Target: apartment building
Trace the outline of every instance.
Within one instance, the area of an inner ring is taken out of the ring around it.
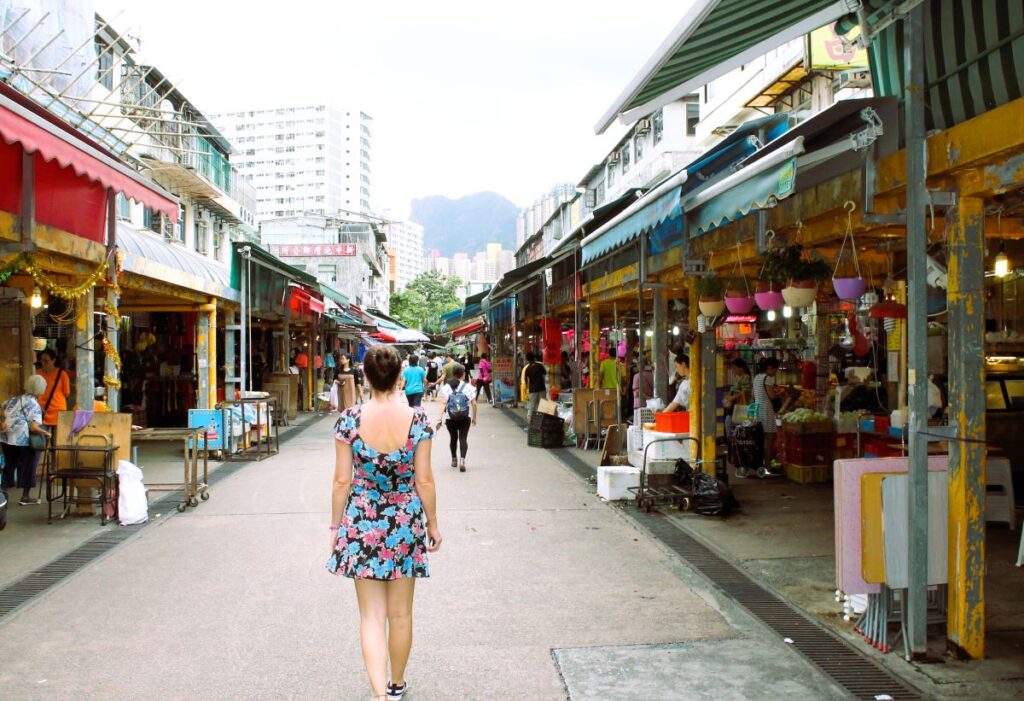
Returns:
[[[331,216],[351,214],[368,215],[373,213],[372,146],[372,117],[357,109],[343,109],[324,104],[307,105],[237,111],[213,115],[211,119],[225,137],[236,149],[235,163],[241,173],[251,179],[256,189],[258,221],[297,216],[307,213]]]
[[[313,275],[321,282],[343,293],[354,303],[365,308],[377,308],[386,313],[389,308],[390,291],[389,286],[387,239],[384,229],[377,221],[355,217],[343,218],[314,214],[305,214],[268,220],[260,224],[261,243],[273,254],[289,264]]]
[[[517,250],[534,233],[540,228],[543,224],[563,202],[570,201],[576,197],[576,185],[569,183],[563,183],[555,186],[550,190],[539,197],[531,206],[521,209],[517,216],[516,229],[516,242]]]
[[[424,270],[424,252],[423,243],[424,231],[422,225],[410,221],[398,220],[390,220],[383,225],[387,237],[388,249],[394,266],[392,292],[400,292]]]

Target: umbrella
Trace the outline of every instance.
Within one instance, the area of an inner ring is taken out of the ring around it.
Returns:
[[[403,343],[420,343],[430,341],[429,337],[416,330],[407,328],[395,331],[393,335],[394,335],[396,342]]]

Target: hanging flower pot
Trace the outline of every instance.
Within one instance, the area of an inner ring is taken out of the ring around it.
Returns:
[[[847,211],[847,222],[843,240],[836,257],[836,264],[833,273],[833,286],[838,297],[842,300],[857,300],[867,291],[867,282],[861,275],[852,224],[852,214],[857,205],[851,201],[847,201],[844,206]],[[850,243],[852,260],[854,265],[855,277],[839,277],[838,273],[848,239]]]
[[[781,310],[785,303],[781,291],[777,289],[776,283],[766,282],[759,282],[757,290],[754,294],[754,299],[758,308],[764,311],[776,311]]]
[[[725,304],[731,314],[747,314],[753,309],[755,301],[752,295],[742,290],[728,290],[726,294]]]
[[[840,277],[833,278],[833,285],[837,296],[842,300],[857,300],[867,291],[867,282],[863,277],[859,277],[838,278]]]
[[[726,304],[721,297],[701,297],[698,301],[698,306],[701,313],[707,317],[717,317],[723,314],[726,308]]]
[[[802,308],[810,306],[814,301],[817,296],[818,288],[818,283],[813,280],[791,280],[787,286],[782,290],[782,294],[785,304],[793,308]]]

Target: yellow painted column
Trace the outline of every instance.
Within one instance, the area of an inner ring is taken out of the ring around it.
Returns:
[[[985,561],[985,494],[986,486],[984,325],[985,321],[984,268],[985,229],[984,200],[979,197],[960,197],[949,231],[948,249],[947,292],[949,323],[949,423],[955,437],[950,443],[948,471],[948,599],[947,640],[952,652],[959,657],[982,658],[985,651],[985,610],[984,587]]]

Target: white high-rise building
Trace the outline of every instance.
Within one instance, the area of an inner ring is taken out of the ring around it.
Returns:
[[[250,178],[256,189],[258,220],[314,214],[327,215],[348,214],[371,214],[373,210],[371,157],[372,151],[371,117],[358,110],[345,110],[322,104],[231,112],[214,115],[210,119],[234,147],[233,161],[240,173]]]
[[[401,292],[415,278],[424,271],[424,253],[423,242],[424,230],[422,225],[409,221],[388,221],[384,226],[388,241],[388,246],[394,258],[394,292]]]

